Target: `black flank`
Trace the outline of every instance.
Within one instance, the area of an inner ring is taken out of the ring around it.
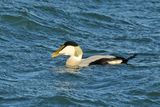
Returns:
[[[127,64],[127,62],[131,59],[135,58],[137,55],[138,54],[135,54],[127,58],[120,57],[112,58],[103,58],[90,63],[89,65],[103,65],[108,64],[108,61],[121,60],[123,61],[121,62]]]

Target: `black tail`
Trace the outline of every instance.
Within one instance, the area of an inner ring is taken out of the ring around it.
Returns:
[[[123,60],[123,63],[127,63],[128,61],[136,57],[137,55],[138,54],[133,54],[133,55]]]

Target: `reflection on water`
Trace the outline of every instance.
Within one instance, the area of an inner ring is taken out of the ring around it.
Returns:
[[[76,74],[80,72],[78,71],[82,68],[69,68],[64,65],[65,66],[58,66],[53,69],[52,68],[53,72],[64,73],[70,73],[73,74],[71,73]]]

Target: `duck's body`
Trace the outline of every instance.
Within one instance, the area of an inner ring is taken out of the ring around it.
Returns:
[[[80,67],[85,67],[91,65],[99,64],[100,65],[110,64],[114,65],[116,64],[127,63],[128,60],[135,57],[135,55],[132,56],[126,59],[125,58],[109,55],[96,55],[89,57],[85,59],[82,59],[83,53],[82,49],[80,47],[77,43],[70,41],[66,42],[57,50],[57,51],[52,54],[52,57],[57,57],[59,55],[67,55],[71,56],[67,59],[66,64],[67,67],[75,68]]]

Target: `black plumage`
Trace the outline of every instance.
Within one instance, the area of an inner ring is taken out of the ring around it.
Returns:
[[[121,60],[122,62],[121,63],[127,64],[128,60],[132,59],[133,57],[134,59],[137,54],[135,54],[127,58],[120,57],[118,56],[114,58],[102,58],[90,63],[89,65],[103,65],[108,64],[112,61],[114,61]]]
[[[71,41],[68,41],[64,43],[65,47],[68,46],[77,46],[79,45],[75,42]]]

